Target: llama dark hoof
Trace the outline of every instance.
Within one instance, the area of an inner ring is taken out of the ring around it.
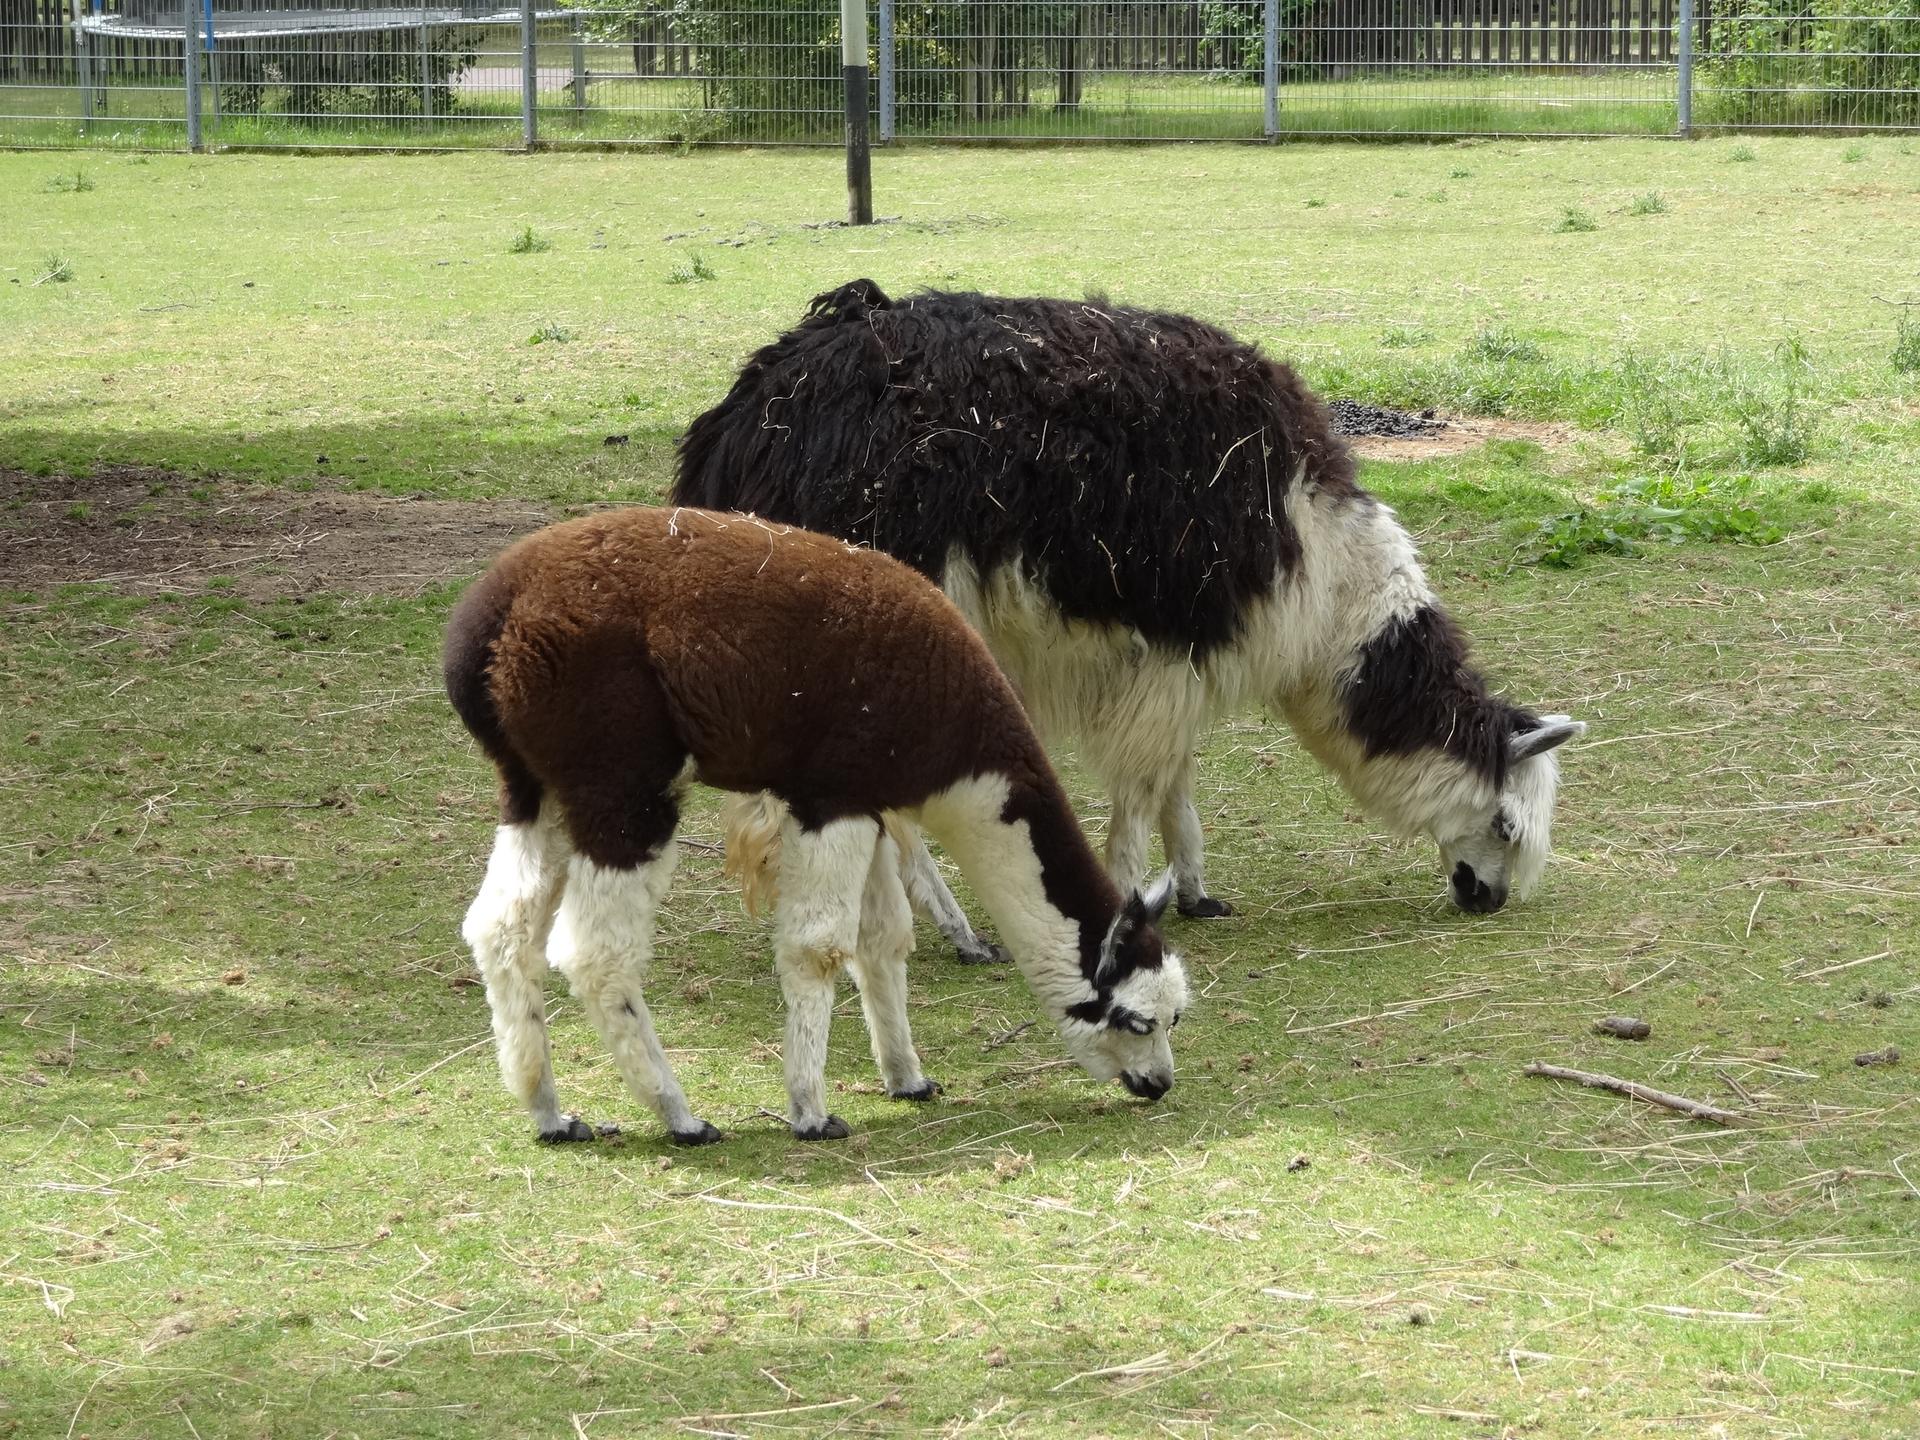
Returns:
[[[668,1131],[668,1140],[675,1145],[691,1147],[703,1146],[719,1142],[724,1138],[723,1133],[709,1122],[701,1121],[697,1128],[685,1131]]]
[[[829,1115],[824,1122],[812,1128],[793,1127],[793,1133],[796,1138],[803,1141],[839,1140],[847,1138],[851,1133],[850,1127],[839,1116]]]
[[[942,1087],[935,1081],[924,1078],[919,1086],[909,1089],[889,1090],[889,1097],[897,1100],[921,1103],[930,1101],[941,1092]]]
[[[1182,898],[1176,904],[1180,914],[1186,918],[1205,919],[1225,918],[1235,913],[1230,903],[1203,895],[1190,902]]]
[[[971,945],[956,946],[956,958],[959,964],[968,965],[1009,964],[1013,958],[1002,945],[976,938]]]
[[[593,1126],[576,1116],[567,1116],[559,1129],[538,1131],[538,1139],[540,1143],[552,1145],[590,1141],[619,1134],[617,1126]]]

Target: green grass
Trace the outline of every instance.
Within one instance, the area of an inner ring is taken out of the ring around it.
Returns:
[[[1829,185],[1822,142],[1773,139],[1770,165],[1727,166],[1722,142],[1407,146],[1376,166],[1339,147],[1049,153],[897,152],[876,159],[877,208],[893,222],[864,232],[815,228],[845,206],[841,160],[826,153],[603,155],[376,157],[318,169],[306,157],[102,157],[88,163],[98,188],[20,209],[0,240],[10,339],[0,356],[0,451],[22,468],[73,472],[103,457],[279,482],[334,478],[391,491],[475,495],[527,489],[570,500],[628,493],[750,350],[799,315],[808,297],[864,272],[895,292],[925,285],[1112,295],[1197,312],[1288,355],[1321,387],[1372,401],[1617,425],[1632,394],[1626,354],[1685,369],[1722,354],[1735,368],[1765,368],[1788,336],[1806,345],[1805,400],[1820,411],[1850,407],[1824,444],[1863,459],[1914,424],[1889,369],[1897,312],[1872,297],[1900,294],[1920,164],[1888,145]],[[1626,207],[1654,173],[1671,204],[1654,245],[1592,244],[1542,234],[1560,199],[1598,215]],[[1853,286],[1809,285],[1776,262],[1812,196],[1846,229]],[[63,157],[0,156],[0,178],[31,193],[72,166]],[[1482,329],[1504,330],[1542,358],[1491,360],[1463,353]],[[1470,153],[1474,176],[1445,208],[1421,201]],[[508,255],[505,240],[530,227],[555,247],[539,256]],[[31,285],[50,253],[72,263],[71,283]],[[547,323],[573,331],[572,345],[527,347],[524,339]],[[697,252],[719,279],[672,284]],[[1430,339],[1385,351],[1379,338],[1391,325]],[[250,242],[208,244],[227,215]],[[614,430],[635,439],[619,456],[599,445]]]
[[[1407,72],[1283,84],[1278,105],[1281,135],[1363,134],[1396,137],[1455,134],[1672,135],[1677,124],[1671,72],[1623,72],[1600,89],[1584,75],[1438,74]],[[978,139],[1261,139],[1265,113],[1260,86],[1225,83],[1200,76],[1096,73],[1087,79],[1078,109],[1057,112],[1053,87],[1034,84],[1025,108],[968,117],[901,104],[897,133],[906,140],[962,135]],[[471,148],[513,148],[523,143],[516,36],[491,41],[453,113],[428,118],[345,114],[291,118],[281,112],[286,92],[271,87],[261,113],[217,112],[203,99],[203,135],[208,146]],[[739,125],[705,108],[705,93],[697,80],[612,75],[588,85],[585,106],[575,108],[568,89],[542,90],[537,123],[541,140],[555,145],[674,144],[706,140],[838,145],[842,123],[837,99],[812,114],[749,115]],[[0,143],[19,146],[80,144],[92,148],[181,148],[186,104],[176,77],[130,74],[109,88],[104,113],[83,124],[77,89],[10,87]],[[598,73],[631,63],[625,46],[594,48],[588,63]],[[542,55],[541,63],[563,71],[571,60],[564,49]]]
[[[1429,848],[1379,835],[1272,720],[1238,716],[1211,737],[1200,766],[1214,887],[1241,909],[1227,922],[1168,924],[1196,977],[1174,1093],[1147,1108],[1068,1069],[1015,976],[956,968],[926,934],[912,972],[915,1037],[947,1094],[927,1109],[883,1099],[851,997],[838,1012],[829,1071],[852,1141],[804,1148],[778,1122],[780,1005],[764,927],[741,916],[708,849],[690,846],[666,910],[649,996],[692,1101],[730,1137],[693,1154],[663,1145],[556,984],[554,1048],[565,1103],[630,1128],[620,1145],[539,1149],[496,1081],[482,997],[456,931],[490,838],[490,780],[438,694],[437,647],[451,588],[398,599],[304,585],[284,553],[174,577],[169,595],[0,581],[0,781],[11,802],[0,853],[0,1435],[370,1437],[839,1433],[1107,1434],[1904,1436],[1920,1422],[1920,1151],[1914,675],[1920,668],[1920,380],[1888,364],[1920,170],[1882,146],[1827,188],[1827,151],[1775,138],[1762,165],[1728,165],[1719,144],[1353,148],[880,156],[880,228],[808,228],[844,203],[837,156],[89,159],[98,188],[19,208],[0,243],[0,470],[0,527],[18,530],[44,501],[74,527],[119,523],[71,473],[152,465],[143,504],[217,528],[233,505],[287,508],[337,489],[579,502],[659,496],[674,435],[814,292],[865,272],[895,291],[926,283],[1123,298],[1198,312],[1260,340],[1339,393],[1587,423],[1365,475],[1408,522],[1488,668],[1524,700],[1581,714],[1595,729],[1566,753],[1557,858],[1538,896],[1493,918],[1449,912]],[[1753,1113],[1733,1132],[1518,1074],[1535,1058],[1607,1070]],[[1616,215],[1655,180],[1673,203],[1653,245],[1573,246],[1542,230],[1561,203]],[[1645,529],[1631,555],[1571,525],[1567,570],[1537,563],[1544,524],[1583,512]],[[1788,396],[1815,424],[1799,461],[1742,459],[1752,423],[1774,434]],[[5,155],[0,185],[35,196],[64,161]],[[1813,198],[1833,244],[1811,286],[1796,238]],[[1590,1033],[1611,1012],[1653,1023],[1642,1045]],[[73,257],[71,284],[29,284],[48,253]],[[555,245],[531,260],[501,242],[529,225]],[[1892,1043],[1908,1057],[1889,1069],[1852,1062]],[[1094,830],[1101,798],[1068,772]],[[669,282],[699,252],[712,280]],[[716,838],[704,800],[686,833]]]

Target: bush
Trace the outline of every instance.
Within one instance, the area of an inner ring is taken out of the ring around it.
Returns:
[[[227,113],[258,114],[267,109],[270,92],[285,90],[284,113],[288,119],[312,121],[334,114],[377,115],[447,114],[456,107],[458,78],[477,58],[460,34],[444,25],[430,32],[399,30],[366,35],[321,34],[276,36],[259,43],[248,37],[222,39],[217,58],[220,106]]]
[[[1920,0],[1723,0],[1702,32],[1702,47],[1697,64],[1696,117],[1704,124],[1909,126],[1920,122]]]

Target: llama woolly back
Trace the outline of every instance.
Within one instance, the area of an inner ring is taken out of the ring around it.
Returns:
[[[889,558],[819,535],[738,515],[641,507],[558,524],[512,546],[457,604],[446,635],[445,678],[454,709],[499,771],[501,821],[483,885],[462,927],[486,985],[503,1077],[547,1141],[592,1139],[595,1129],[558,1109],[541,998],[547,961],[565,973],[635,1095],[658,1113],[673,1140],[694,1145],[721,1137],[690,1109],[659,1043],[642,993],[656,915],[672,872],[682,793],[689,780],[781,801],[774,956],[787,1008],[784,1058],[792,1131],[802,1139],[843,1138],[848,1127],[825,1109],[824,1065],[836,974],[853,974],[886,1090],[900,1100],[932,1098],[908,1029],[904,979],[913,926],[896,843],[882,819],[899,811],[942,841],[976,890],[1075,1059],[1093,1075],[1155,1100],[1173,1084],[1169,1034],[1188,1001],[1185,969],[1154,928],[1172,883],[1124,896],[1093,854],[1009,684],[953,606],[920,576]]]
[[[816,298],[803,322],[749,359],[725,399],[696,420],[682,440],[674,499],[798,523],[894,554],[938,581],[990,643],[1045,735],[1073,734],[1112,795],[1108,863],[1123,884],[1145,873],[1151,825],[1158,825],[1186,915],[1229,913],[1204,887],[1204,840],[1192,797],[1194,747],[1217,716],[1256,703],[1271,705],[1368,810],[1397,829],[1436,840],[1452,901],[1468,911],[1492,911],[1536,882],[1549,853],[1559,746],[1585,729],[1565,716],[1541,716],[1491,695],[1392,512],[1356,484],[1353,460],[1319,401],[1289,368],[1195,318],[1090,302],[926,292],[895,302],[865,279]],[[915,897],[969,960],[989,957],[923,854],[910,858]]]

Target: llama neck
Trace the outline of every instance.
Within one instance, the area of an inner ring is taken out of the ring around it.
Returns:
[[[1092,955],[1122,906],[1119,891],[1088,845],[1068,802],[1050,773],[1027,781],[992,772],[964,780],[926,802],[919,818],[953,858],[993,920],[1016,963],[1050,1017],[1059,1020],[1069,1007],[1095,997],[1084,957]]]
[[[1514,708],[1488,694],[1484,679],[1468,661],[1465,642],[1437,604],[1391,620],[1337,666],[1288,697],[1281,707],[1301,740],[1368,812],[1403,833],[1432,832],[1442,817],[1476,810],[1490,801],[1504,783]]]
[[[1309,483],[1290,487],[1286,510],[1301,539],[1300,571],[1279,581],[1258,624],[1265,632],[1258,646],[1267,670],[1262,688],[1308,749],[1370,814],[1403,833],[1429,831],[1440,816],[1503,778],[1509,708],[1488,696],[1486,684],[1469,660],[1466,642],[1435,597],[1411,539],[1390,508],[1367,495],[1324,494]]]

